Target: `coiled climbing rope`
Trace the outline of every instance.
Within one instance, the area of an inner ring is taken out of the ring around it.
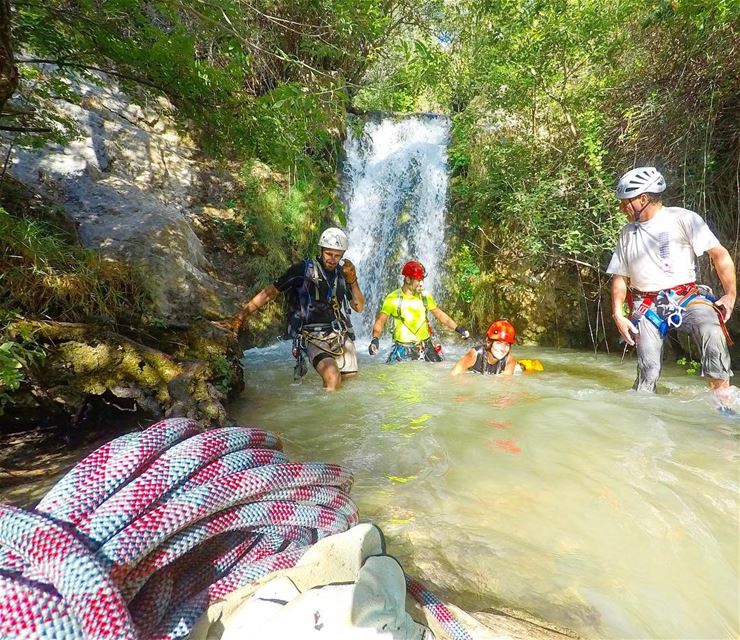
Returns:
[[[275,435],[253,427],[232,427],[203,431],[190,419],[167,419],[141,432],[119,437],[90,454],[57,483],[32,512],[0,504],[0,638],[127,640],[132,639],[170,640],[187,636],[199,616],[213,603],[269,573],[292,567],[316,540],[347,530],[358,522],[357,508],[348,495],[353,477],[337,464],[289,463]],[[452,638],[471,638],[443,605],[419,583],[407,577],[408,591],[437,618]]]

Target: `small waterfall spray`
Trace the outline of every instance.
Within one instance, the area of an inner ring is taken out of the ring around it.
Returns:
[[[347,255],[356,265],[366,299],[366,309],[361,322],[354,321],[359,334],[368,334],[384,295],[399,285],[401,267],[405,261],[413,259],[421,261],[427,269],[426,289],[436,296],[440,282],[440,265],[444,255],[444,223],[447,195],[448,177],[446,152],[450,133],[449,118],[429,114],[400,117],[386,117],[365,121],[361,135],[354,134],[355,127],[351,126],[344,147],[346,159],[343,166],[343,198],[346,204],[350,248]]]

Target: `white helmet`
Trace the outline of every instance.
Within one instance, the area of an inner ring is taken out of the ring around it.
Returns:
[[[616,188],[616,195],[619,200],[625,199],[634,198],[644,193],[660,193],[666,190],[666,182],[662,174],[655,167],[639,167],[625,173],[620,179]]]
[[[348,237],[345,232],[338,228],[334,227],[330,227],[323,231],[318,242],[319,247],[338,250],[347,251],[349,244]]]

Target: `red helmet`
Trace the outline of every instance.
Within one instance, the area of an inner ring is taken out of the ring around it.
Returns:
[[[502,320],[498,320],[489,326],[486,335],[490,340],[507,342],[514,345],[516,332],[513,326],[508,321]]]
[[[424,279],[426,276],[426,272],[424,267],[421,262],[415,261],[408,261],[403,267],[401,273],[402,275],[413,279],[420,280]]]

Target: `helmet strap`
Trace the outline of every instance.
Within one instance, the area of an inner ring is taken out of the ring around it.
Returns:
[[[645,205],[644,205],[637,211],[634,210],[634,206],[631,200],[630,205],[632,208],[633,215],[634,217],[633,222],[639,224],[641,221],[641,217],[646,208],[653,203],[648,199]],[[636,196],[633,200],[638,198],[641,196]]]

